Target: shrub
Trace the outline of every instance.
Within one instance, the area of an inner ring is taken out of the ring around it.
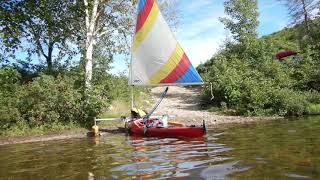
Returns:
[[[226,102],[228,108],[234,109],[239,113],[245,115],[279,115],[283,116],[300,115],[307,113],[306,107],[311,103],[317,104],[320,100],[319,93],[315,91],[310,92],[306,83],[308,78],[308,70],[312,67],[311,61],[293,65],[288,65],[273,59],[272,53],[274,49],[273,45],[268,46],[258,40],[257,47],[251,46],[252,49],[247,49],[244,53],[237,51],[239,44],[228,46],[222,51],[205,64],[199,67],[202,74],[205,80],[213,83],[213,93],[215,97],[213,101],[210,101],[210,88],[203,91],[206,102],[214,106],[220,106],[221,102]]]
[[[53,123],[59,121],[63,123],[69,123],[79,121],[81,118],[82,111],[81,102],[82,97],[80,92],[73,88],[74,80],[68,77],[59,76],[56,78],[46,75],[41,75],[28,84],[24,85],[24,90],[20,94],[20,99],[19,108],[21,113],[23,117],[31,126],[36,125],[42,125],[46,123]]]
[[[130,88],[127,84],[127,78],[123,76],[116,76],[101,73],[99,77],[96,76],[89,91],[84,92],[84,86],[81,82],[82,74],[76,70],[66,71],[55,76],[42,74],[36,72],[32,72],[37,76],[26,81],[16,69],[12,67],[4,67],[0,69],[0,123],[0,129],[17,135],[29,131],[36,129],[40,130],[57,129],[77,125],[87,126],[92,124],[92,118],[97,116],[108,109],[109,104],[115,100],[119,100],[125,102],[130,100],[131,92]],[[138,87],[139,91],[134,91],[135,97],[138,98],[141,96],[141,91],[145,91],[148,89]]]
[[[311,105],[307,106],[306,111],[308,115],[320,115],[320,104],[309,104]]]
[[[21,116],[17,105],[19,103],[19,99],[17,97],[21,89],[20,84],[21,77],[19,73],[14,69],[9,67],[5,67],[0,69],[0,115],[0,129],[4,129],[8,128],[12,125],[15,124],[21,120]]]

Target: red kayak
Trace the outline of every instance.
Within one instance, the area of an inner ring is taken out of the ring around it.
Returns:
[[[146,133],[144,133],[144,130],[145,126],[143,122],[143,119],[140,119],[132,121],[127,126],[131,135],[136,136],[160,137],[183,137],[192,138],[201,137],[205,134],[206,130],[205,129],[205,125],[204,125],[200,127],[190,126],[185,126],[177,125],[165,127],[159,127],[155,125],[147,128]],[[152,124],[154,120],[148,120],[148,124]]]

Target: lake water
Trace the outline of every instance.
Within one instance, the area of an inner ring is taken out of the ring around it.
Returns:
[[[209,130],[205,138],[195,139],[182,139],[132,138],[119,133],[95,139],[87,138],[32,143],[0,146],[0,179],[170,179],[291,179],[320,179],[320,117],[309,117],[297,119],[270,121],[244,125],[238,125],[218,130]]]

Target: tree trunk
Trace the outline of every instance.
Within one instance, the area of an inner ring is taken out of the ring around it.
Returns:
[[[93,53],[93,42],[90,34],[89,36],[87,32],[87,36],[86,45],[87,43],[86,49],[85,60],[86,58],[85,73],[85,84],[88,89],[91,85],[92,76],[93,60],[92,61]]]
[[[84,3],[86,7],[85,11],[86,15],[85,19],[86,29],[86,42],[85,59],[86,63],[85,68],[85,85],[87,89],[90,88],[91,84],[92,77],[93,61],[92,56],[93,58],[93,47],[95,40],[95,36],[96,22],[98,14],[97,11],[99,3],[99,0],[94,0],[91,14],[90,16],[89,9],[89,5],[87,0],[84,0]]]
[[[50,42],[48,46],[48,56],[46,58],[48,70],[49,73],[51,74],[53,70],[52,54],[53,50],[54,42],[52,43]]]
[[[306,32],[309,36],[310,31],[309,22],[308,23],[309,19],[306,5],[305,0],[301,0],[303,6],[304,20],[306,31]]]

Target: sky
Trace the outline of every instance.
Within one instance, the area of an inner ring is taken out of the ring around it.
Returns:
[[[173,32],[193,65],[196,66],[210,59],[217,51],[224,41],[230,34],[226,29],[225,31],[223,24],[219,21],[219,17],[225,17],[224,13],[223,0],[175,0],[176,7],[179,17],[179,27]],[[288,18],[286,7],[277,0],[259,0],[258,4],[260,16],[259,17],[260,24],[258,28],[258,35],[260,36],[267,35],[280,30],[289,24],[289,16]],[[115,61],[112,65],[114,68],[110,71],[116,74],[127,70],[128,68],[124,57],[120,55],[116,55]]]

